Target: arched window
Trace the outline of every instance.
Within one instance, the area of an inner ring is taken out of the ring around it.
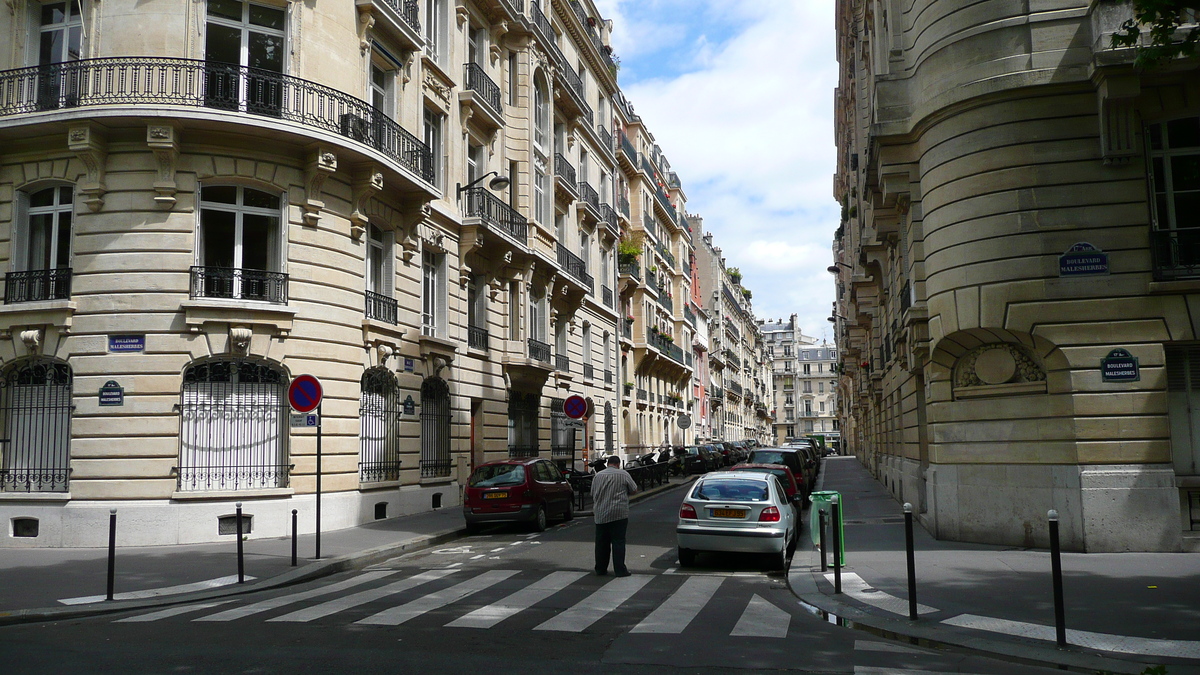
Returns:
[[[239,359],[220,359],[192,365],[184,373],[181,397],[181,446],[178,470],[179,491],[220,491],[287,487],[289,476],[286,422],[288,418],[286,391],[288,377],[281,367],[269,363]]]
[[[400,410],[398,384],[394,373],[385,367],[375,367],[366,370],[361,377],[360,420],[360,481],[365,482],[394,481],[399,479],[400,467],[398,425]]]
[[[421,390],[421,454],[420,465],[422,477],[434,477],[449,476],[451,472],[450,443],[450,425],[451,417],[449,388],[445,380],[437,377],[431,377],[424,380]]]
[[[72,412],[72,370],[67,364],[46,359],[35,359],[16,363],[6,368],[0,381],[0,433],[4,440],[0,442],[0,492],[66,492],[69,483],[70,427]]]

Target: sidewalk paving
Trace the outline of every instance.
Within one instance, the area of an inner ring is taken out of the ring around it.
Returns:
[[[819,553],[797,554],[788,577],[794,592],[805,602],[826,613],[896,637],[930,641],[1065,666],[1115,672],[1141,673],[1147,665],[1166,664],[1171,675],[1200,670],[1200,553],[1062,554],[1068,648],[1056,646],[1050,556],[1047,550],[980,545],[936,540],[918,524],[913,530],[920,619],[909,621],[903,508],[854,457],[831,457],[825,461],[818,489],[839,491],[842,495],[846,553],[841,595],[834,595],[832,571],[821,574]]]
[[[373,564],[413,550],[436,545],[465,536],[465,520],[458,505],[343,529],[321,532],[322,560],[314,560],[315,538],[313,533],[297,537],[298,565],[291,567],[291,538],[251,539],[242,544],[246,584],[237,584],[236,540],[211,544],[116,548],[114,602],[104,601],[107,585],[107,548],[0,549],[0,625],[72,618],[219,597],[289,585]],[[634,502],[669,490],[694,478],[672,478],[668,484],[652,488],[633,496]],[[577,512],[577,516],[588,517],[590,512]]]

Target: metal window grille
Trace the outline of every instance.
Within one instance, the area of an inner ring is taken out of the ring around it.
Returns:
[[[72,371],[67,364],[44,360],[34,360],[16,364],[5,370],[0,387],[0,492],[66,492],[69,484],[70,426],[73,409],[72,400]]]
[[[614,452],[615,431],[614,424],[614,418],[612,406],[611,402],[606,402],[605,407],[604,427],[605,431],[605,450],[610,454]]]
[[[276,366],[261,362],[234,359],[212,361],[191,366],[185,371],[181,399],[181,445],[178,470],[178,490],[183,491],[219,491],[287,487],[289,479],[286,388],[288,379],[284,371]]]
[[[386,368],[376,367],[365,371],[361,379],[360,418],[360,451],[359,472],[361,482],[398,481],[400,468],[398,423],[401,409],[399,401],[399,389],[395,375]]]
[[[449,387],[443,379],[431,376],[423,382],[421,392],[421,452],[420,467],[422,477],[438,477],[449,476],[451,471],[450,444],[450,425],[451,417]]]
[[[509,392],[508,413],[509,437],[509,457],[515,458],[533,457],[539,455],[538,436],[538,418],[540,399],[538,395],[518,392]]]
[[[575,446],[575,428],[568,425],[568,418],[563,411],[564,399],[554,398],[551,402],[551,449],[553,457],[573,457]]]

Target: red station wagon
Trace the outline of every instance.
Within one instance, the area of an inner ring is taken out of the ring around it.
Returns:
[[[546,530],[548,517],[557,517],[565,521],[573,519],[573,491],[565,476],[550,461],[534,458],[521,460],[503,460],[479,465],[472,474],[467,487],[463,509],[468,531],[477,531],[481,525],[494,522],[528,522],[536,532]]]

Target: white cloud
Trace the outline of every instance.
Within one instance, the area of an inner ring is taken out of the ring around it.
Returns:
[[[833,136],[833,98],[837,69],[834,53],[833,3],[819,0],[596,0],[604,16],[614,18],[614,48],[636,72],[663,72],[663,68],[641,67],[638,56],[669,45],[675,71],[683,67],[684,73],[622,84],[623,90],[660,144],[683,183],[689,212],[700,214],[731,265],[740,267],[753,294],[756,313],[761,319],[799,313],[803,328],[819,337],[833,299],[833,280],[825,269],[830,263],[830,242],[839,216],[830,190],[835,163]]]

